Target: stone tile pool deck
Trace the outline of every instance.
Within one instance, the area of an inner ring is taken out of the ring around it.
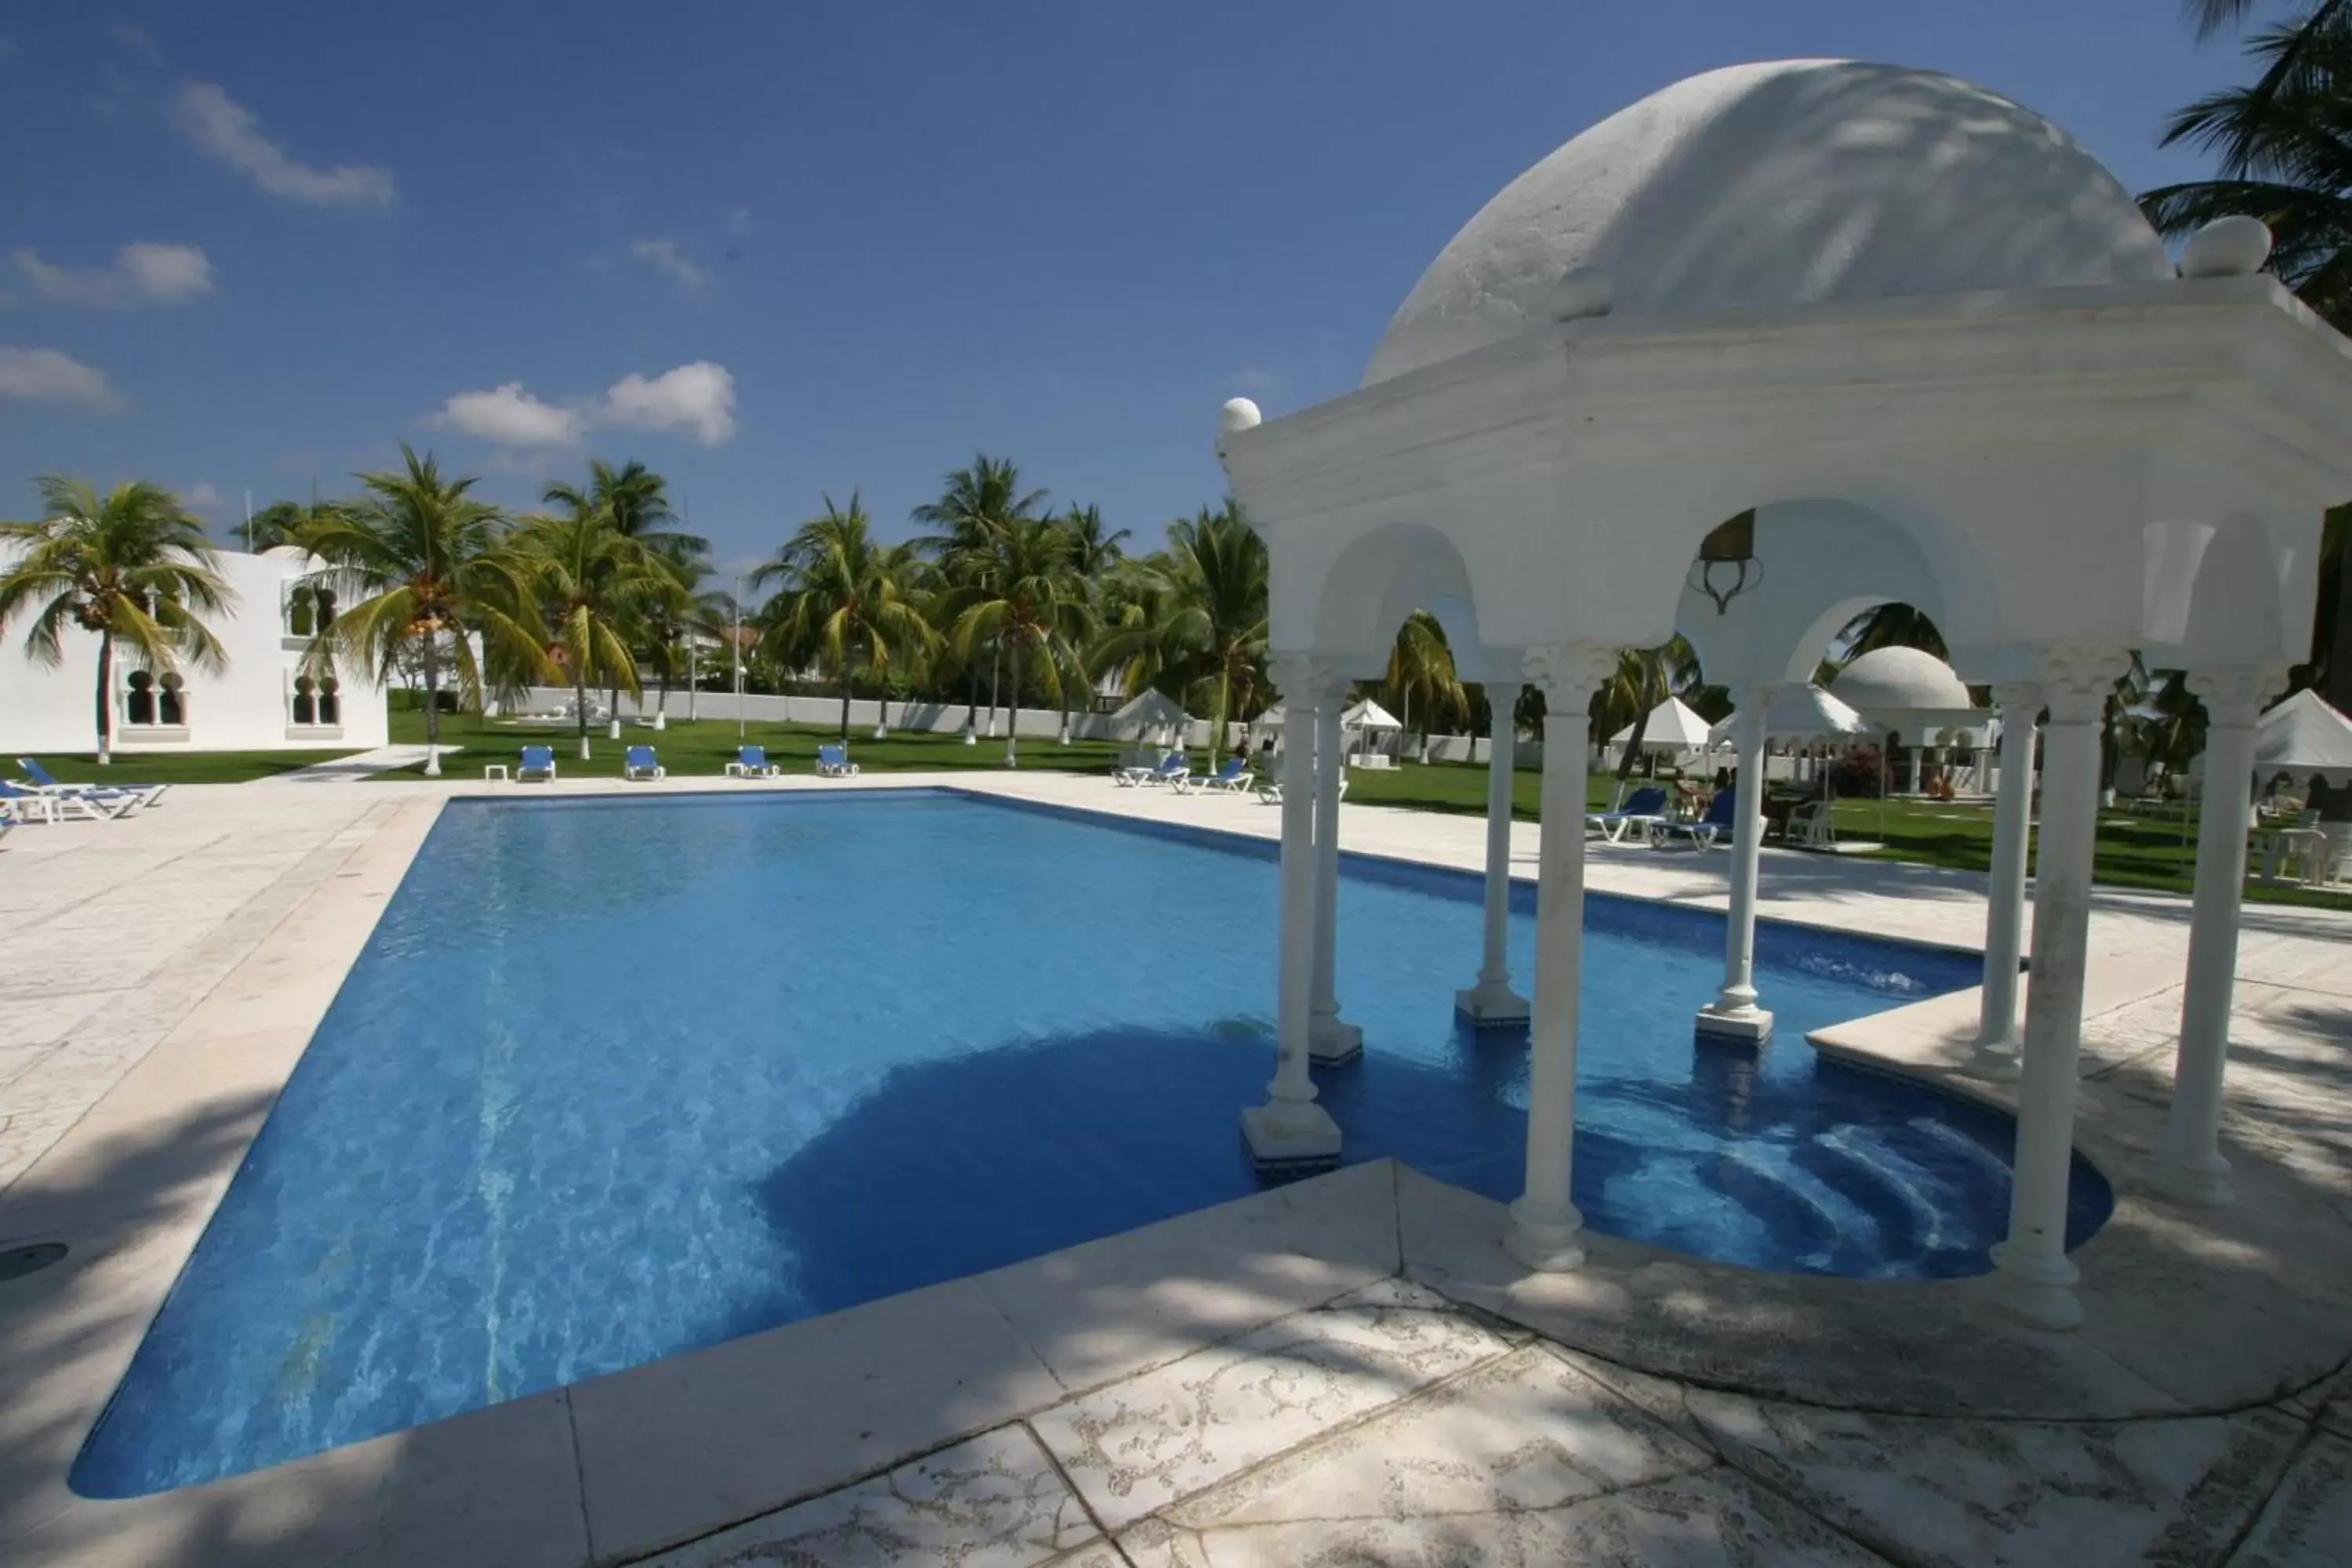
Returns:
[[[1365,1165],[1054,1255],[215,1484],[120,1503],[75,1498],[65,1469],[446,795],[484,786],[446,784],[189,786],[130,821],[23,828],[0,851],[0,1247],[62,1239],[67,1261],[0,1288],[0,1560],[14,1563],[1061,1563],[1066,1568],[1329,1563],[2337,1563],[2352,1553],[2352,916],[2257,905],[2246,910],[2224,1133],[2242,1194],[2232,1210],[2177,1209],[2154,1199],[2140,1173],[2164,1106],[2188,931],[2184,900],[2111,893],[2094,915],[2079,1143],[2116,1183],[2117,1218],[2079,1254],[2089,1323],[2074,1336],[2014,1327],[1971,1281],[1906,1287],[1750,1275],[1605,1238],[1579,1275],[1527,1278],[1501,1254],[1502,1206],[1388,1163]],[[1974,947],[1984,918],[1980,878],[1848,858],[1767,854],[1760,907],[1767,917]],[[842,784],[728,784],[732,790],[937,784],[1274,838],[1277,814],[1251,801],[1115,789],[1099,778],[897,775]],[[1818,1042],[2001,1103],[2009,1090],[1966,1073],[1972,991],[1822,1031]],[[1351,805],[1341,825],[1347,849],[1475,869],[1484,856],[1480,819]],[[1594,889],[1721,908],[1721,858],[1599,850]],[[562,784],[556,792],[713,788],[717,780]],[[1532,875],[1538,832],[1519,824],[1514,865]]]

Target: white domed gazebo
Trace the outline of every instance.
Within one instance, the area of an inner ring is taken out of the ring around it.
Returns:
[[[1685,635],[1744,714],[1764,715],[1779,685],[1807,680],[1837,629],[1876,603],[1912,604],[1945,631],[1958,679],[1990,685],[2030,748],[2036,711],[2050,713],[2011,1235],[1996,1255],[2006,1298],[2032,1322],[2067,1327],[2080,1319],[2064,1237],[2104,696],[2137,648],[2152,667],[2187,668],[2212,715],[2221,831],[2205,834],[2172,1142],[2164,1159],[2185,1190],[2219,1195],[2215,1131],[2254,711],[2308,637],[2322,510],[2352,491],[2352,348],[2266,276],[2261,226],[2227,219],[2193,240],[2179,271],[2117,182],[2054,125],[1992,92],[1934,72],[1812,59],[1718,69],[1673,86],[1580,134],[1507,186],[1444,247],[1396,312],[1360,391],[1269,421],[1236,399],[1218,447],[1235,494],[1269,544],[1275,679],[1292,706],[1333,717],[1350,679],[1377,676],[1405,614],[1429,609],[1501,712],[1531,679],[1548,699],[1526,1193],[1512,1207],[1511,1251],[1533,1269],[1575,1268],[1582,1218],[1570,1194],[1582,912],[1584,715],[1621,650]],[[1329,1159],[1339,1142],[1309,1073],[1333,919],[1316,868],[1333,850],[1335,745],[1286,754],[1278,1063],[1271,1100],[1244,1115],[1252,1150],[1266,1163]],[[1760,823],[1739,814],[1722,1015],[1757,1013],[1748,964]],[[1510,997],[1498,934],[1507,868],[1507,747],[1497,747],[1486,963],[1463,1005]],[[2024,814],[2004,798],[1991,918],[2021,889]],[[1762,725],[1741,728],[1742,775],[1761,776]]]
[[[1927,744],[1947,730],[1981,727],[1990,716],[1974,704],[1965,684],[1950,665],[1920,648],[1888,646],[1860,654],[1832,679],[1829,690],[1876,726],[1904,734],[1910,744]]]

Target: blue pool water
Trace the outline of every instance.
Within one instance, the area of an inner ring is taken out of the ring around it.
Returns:
[[[86,1496],[134,1495],[236,1473],[1120,1231],[1255,1191],[1234,1120],[1270,1078],[1276,889],[1273,848],[923,791],[877,795],[450,804],[289,1082],[72,1473]],[[1766,1050],[1694,1039],[1690,1016],[1720,978],[1720,917],[1598,897],[1589,903],[1575,1193],[1595,1229],[1761,1268],[1901,1279],[1979,1273],[2007,1217],[2011,1124],[1991,1111],[1817,1057],[1804,1031],[1977,980],[1969,954],[1761,926],[1758,977],[1780,1034]],[[1519,1192],[1528,1067],[1526,1035],[1457,1027],[1451,995],[1475,970],[1481,921],[1475,878],[1350,858],[1340,893],[1339,995],[1369,1043],[1360,1064],[1318,1076],[1354,1161],[1388,1155],[1503,1200]],[[2106,1186],[2078,1162],[2073,1228],[2079,1240],[2105,1218]],[[1521,888],[1512,930],[1514,974],[1531,970],[1533,899]]]

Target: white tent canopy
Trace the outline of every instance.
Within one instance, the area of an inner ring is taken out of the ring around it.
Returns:
[[[1342,729],[1360,729],[1369,731],[1400,731],[1403,725],[1376,701],[1365,698],[1342,711],[1340,721]]]
[[[2305,689],[2278,704],[2263,716],[2258,726],[2255,758],[2257,777],[2267,780],[2285,773],[2300,782],[2315,776],[2336,787],[2352,782],[2352,721],[2313,691]]]
[[[1115,723],[1137,725],[1139,730],[1168,726],[1181,726],[1190,722],[1189,715],[1174,700],[1155,689],[1148,689],[1118,708],[1111,717]]]
[[[1766,713],[1765,733],[1768,739],[1802,741],[1832,740],[1871,732],[1872,725],[1851,706],[1820,686],[1809,684],[1781,686]],[[1739,716],[1737,712],[1714,727],[1707,735],[1710,745],[1734,745]]]
[[[1676,698],[1670,697],[1649,714],[1643,736],[1643,749],[1672,752],[1696,751],[1708,745],[1710,729],[1703,719]],[[1635,727],[1629,726],[1613,736],[1612,743],[1622,746],[1631,742]]]

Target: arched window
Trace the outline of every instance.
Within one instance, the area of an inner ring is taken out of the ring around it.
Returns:
[[[132,670],[128,677],[129,693],[126,705],[126,722],[134,725],[153,725],[156,721],[156,706],[153,677],[146,670]]]
[[[298,584],[289,592],[287,606],[287,626],[289,635],[299,637],[307,637],[313,635],[317,626],[315,591],[308,584]]]
[[[165,726],[184,727],[186,720],[184,694],[184,679],[177,671],[169,671],[161,676],[158,703],[160,723]]]
[[[336,596],[332,589],[321,586],[314,590],[317,628],[323,633],[333,626],[337,610]]]
[[[317,708],[320,723],[326,725],[340,725],[339,682],[335,677],[321,677],[319,682]],[[331,605],[328,605],[327,613],[331,616]]]
[[[292,722],[297,725],[310,725],[318,722],[318,702],[313,680],[309,676],[298,676],[294,682],[294,693],[292,700]]]

